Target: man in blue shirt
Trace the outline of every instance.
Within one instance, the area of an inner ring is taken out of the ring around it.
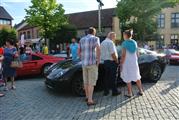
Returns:
[[[75,38],[72,39],[72,44],[70,46],[70,51],[72,55],[72,60],[75,61],[78,59],[78,43],[77,43]]]

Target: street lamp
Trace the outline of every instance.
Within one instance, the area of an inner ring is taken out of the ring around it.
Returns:
[[[98,9],[98,30],[100,35],[102,33],[101,26],[101,14],[102,6],[104,6],[104,5],[101,0],[97,0],[98,4],[99,2]]]

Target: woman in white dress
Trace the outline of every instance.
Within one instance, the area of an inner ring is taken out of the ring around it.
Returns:
[[[143,95],[143,91],[141,81],[141,77],[138,64],[138,56],[137,45],[136,41],[132,39],[133,32],[130,30],[126,30],[123,34],[125,40],[122,44],[122,49],[121,64],[120,62],[121,68],[121,77],[126,84],[127,84],[128,90],[128,94],[124,96],[128,97],[132,97],[133,93],[132,95],[132,87],[131,82],[133,81],[137,83],[137,86],[139,90],[138,95]]]

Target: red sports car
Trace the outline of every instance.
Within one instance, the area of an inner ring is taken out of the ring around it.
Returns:
[[[54,63],[56,63],[60,61],[63,61],[64,59],[65,58],[53,57],[55,56],[44,55],[40,53],[32,53],[31,55],[27,55],[25,60],[23,62],[23,66],[22,68],[18,68],[17,71],[17,77],[31,75],[35,75],[44,74],[44,73],[48,68],[50,66]]]
[[[165,49],[164,52],[166,54],[166,58],[167,58],[169,63],[171,64],[175,64],[179,63],[179,51],[177,51],[174,49]]]

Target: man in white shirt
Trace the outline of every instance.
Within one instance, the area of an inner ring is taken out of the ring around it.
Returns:
[[[117,88],[116,74],[117,68],[119,62],[118,60],[118,56],[115,44],[114,45],[114,41],[116,38],[116,34],[114,32],[110,32],[107,37],[101,44],[101,61],[104,62],[105,73],[104,84],[105,84],[104,87],[104,94],[106,97],[109,93],[109,90],[111,87],[112,91],[112,96],[116,96],[120,94],[120,93]]]

